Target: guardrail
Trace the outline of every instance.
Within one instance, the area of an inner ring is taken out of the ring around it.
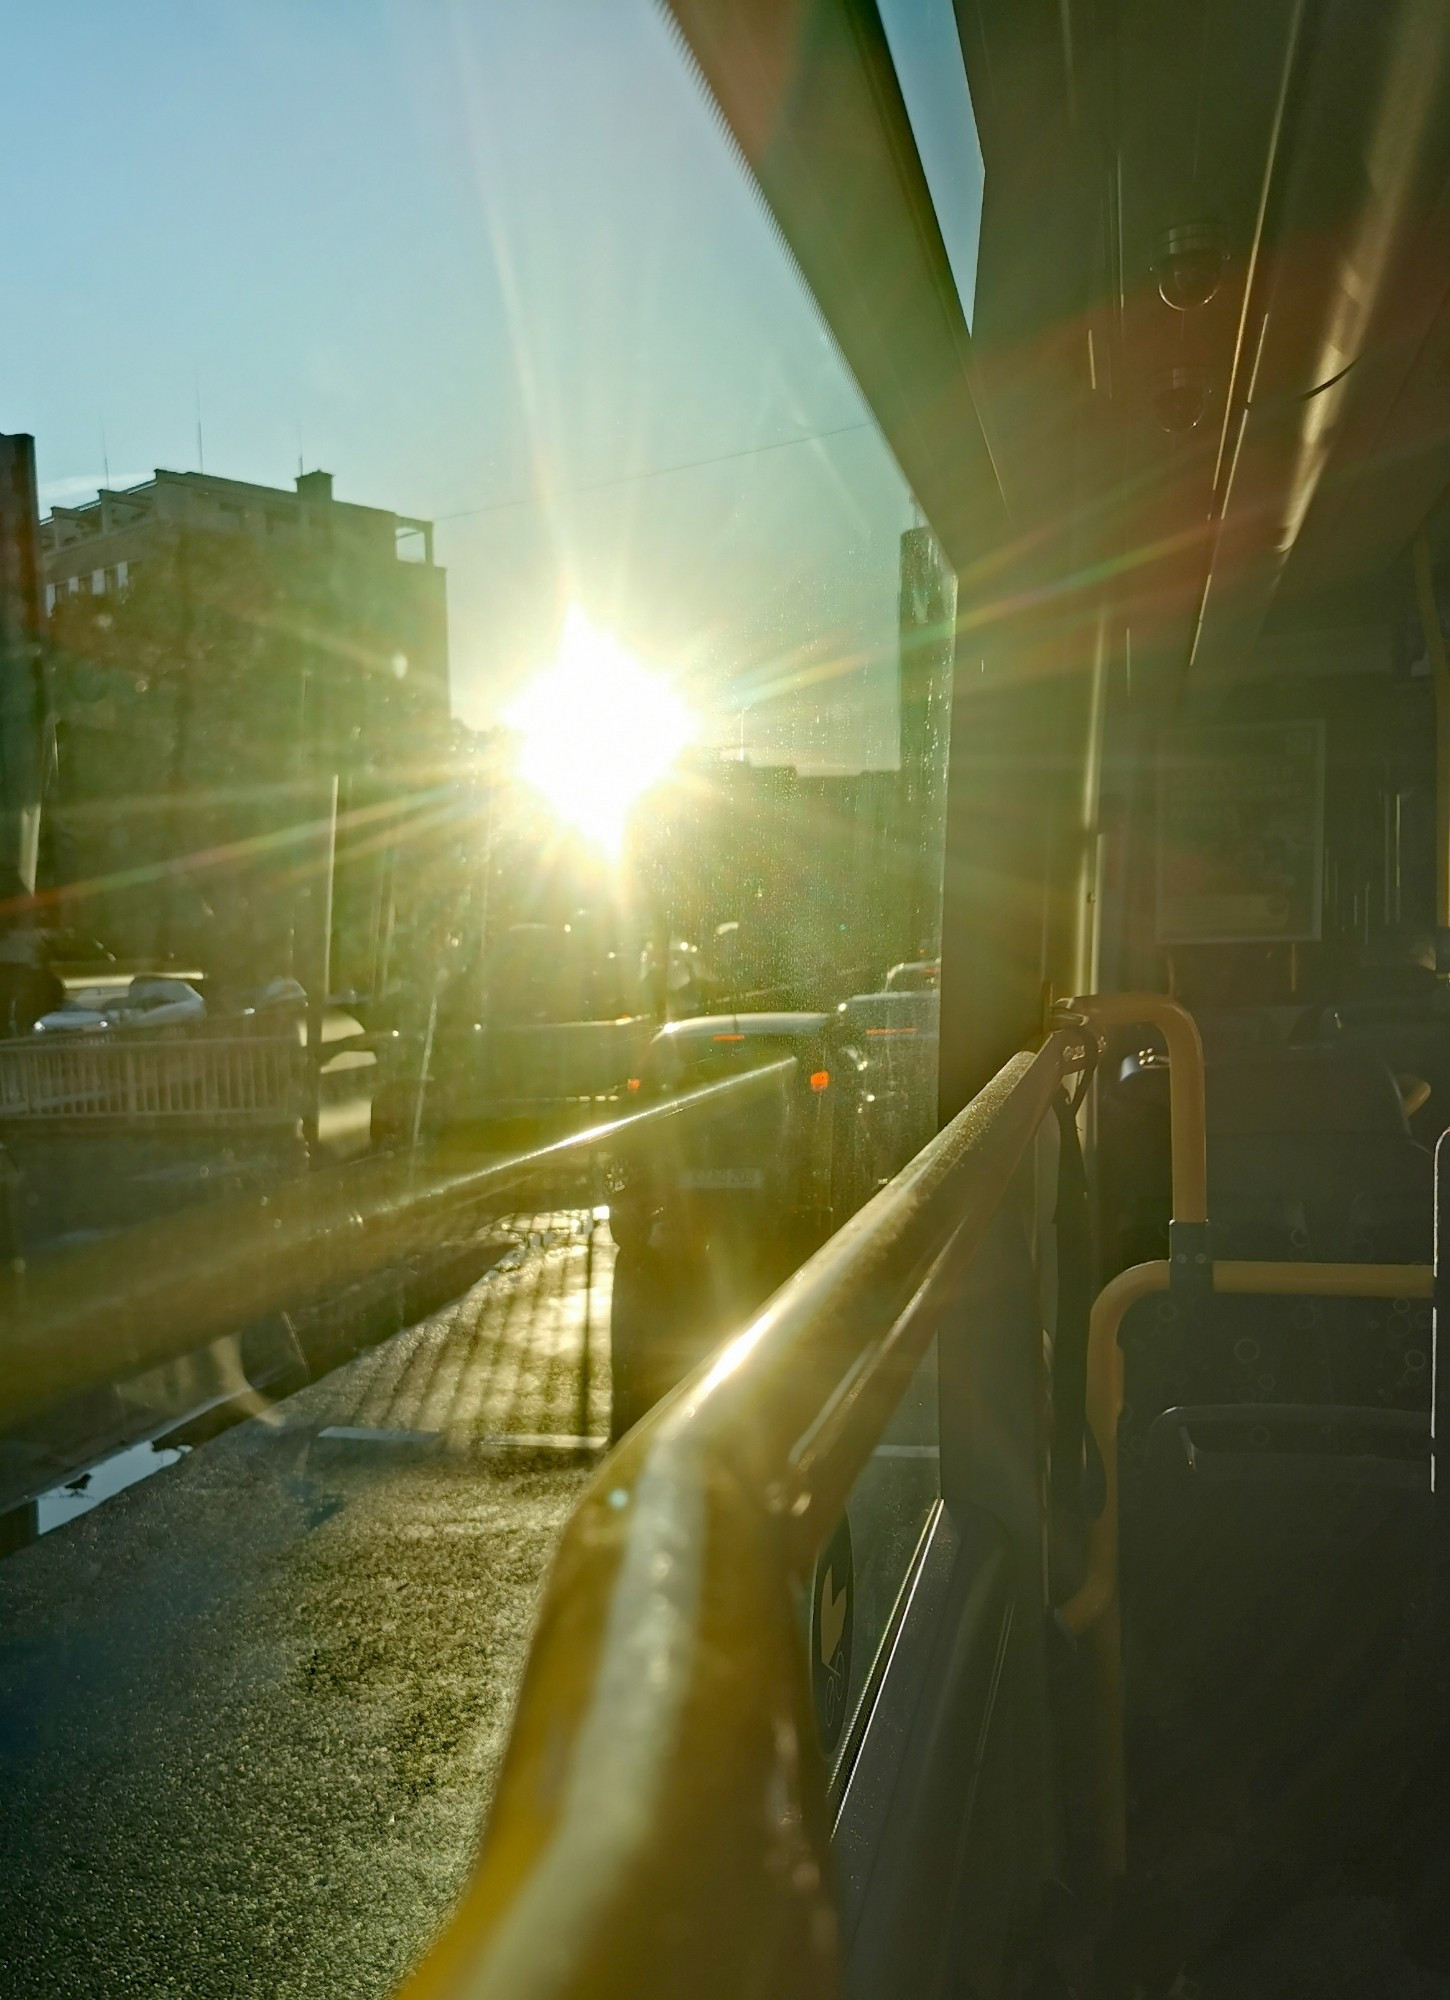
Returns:
[[[501,1160],[461,1166],[446,1152],[374,1157],[279,1184],[268,1192],[210,1203],[62,1253],[47,1254],[9,1274],[2,1274],[3,1331],[0,1335],[0,1421],[19,1422],[75,1392],[138,1374],[273,1312],[316,1299],[458,1237],[501,1212],[500,1203],[526,1190],[564,1192],[590,1180],[597,1161],[658,1140],[672,1126],[769,1101],[785,1089],[796,1063],[789,1057]]]
[[[567,1528],[555,1560],[476,1872],[452,1922],[403,1991],[406,2000],[495,1993],[513,1996],[828,1995],[841,1989],[823,1764],[817,1745],[796,1597],[994,1217],[1066,1074],[1086,1059],[1081,1030],[1062,1028],[1035,1054],[1016,1056],[959,1117],[816,1254],[737,1337],[671,1397],[603,1465]]]
[[[306,1110],[311,1074],[309,1054],[295,1039],[134,1038],[124,1034],[33,1039],[0,1043],[0,1122],[145,1126],[203,1125],[216,1129],[296,1124]]]

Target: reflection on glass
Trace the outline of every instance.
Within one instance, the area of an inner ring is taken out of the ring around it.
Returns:
[[[952,0],[879,0],[879,10],[966,323],[970,328],[974,314],[984,181],[984,164]]]
[[[6,26],[15,95],[0,134],[0,184],[22,186],[44,156],[47,200],[0,210],[0,255],[30,290],[10,329],[0,427],[0,1021],[0,1659],[2,1740],[21,1744],[0,1823],[0,1881],[75,1990],[186,1984],[233,1891],[206,1859],[235,1849],[237,1797],[271,1801],[238,1891],[259,1914],[237,1990],[289,1991],[322,1965],[339,1990],[384,1993],[440,1923],[465,1879],[555,1534],[603,1441],[695,1365],[922,1144],[934,1126],[942,810],[956,581],[653,0],[538,0],[526,7],[324,9],[248,0],[226,9],[32,9]],[[441,1202],[452,1176],[784,1056],[794,1079],[765,1109],[592,1169],[572,1190],[514,1188],[481,1214]],[[920,1409],[852,1498],[855,1705],[933,1475]],[[84,1340],[5,1350],[37,1303],[88,1314]],[[115,1811],[81,1825],[67,1802],[104,1763]],[[405,1239],[357,1220],[432,1204],[427,1234]],[[154,1796],[179,1801],[176,1837],[142,1821]],[[155,1857],[166,1893],[135,1894],[135,1857]],[[377,1876],[407,1884],[376,1934]]]
[[[817,1564],[811,1639],[814,1659],[829,1660],[824,1640],[844,1630],[847,1600],[838,1593],[849,1591],[850,1646],[836,1658],[836,1674],[816,1674],[817,1720],[832,1776],[837,1777],[855,1745],[854,1722],[864,1718],[874,1672],[891,1637],[921,1539],[941,1491],[936,1346],[933,1341],[852,1492],[846,1512],[848,1534],[835,1536]],[[833,1623],[825,1614],[832,1605],[837,1607]]]

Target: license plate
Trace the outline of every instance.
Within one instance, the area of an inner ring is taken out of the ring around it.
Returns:
[[[752,1167],[721,1167],[683,1170],[679,1177],[682,1189],[693,1191],[739,1190],[762,1190],[765,1183],[764,1169]]]

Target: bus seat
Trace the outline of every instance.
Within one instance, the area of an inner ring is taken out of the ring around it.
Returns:
[[[1282,1055],[1209,1062],[1206,1074],[1208,1124],[1212,1135],[1259,1135],[1267,1133],[1350,1132],[1404,1137],[1408,1134],[1403,1105],[1388,1066],[1370,1051],[1311,1048],[1285,1051]]]
[[[1270,1057],[1283,1051],[1295,1033],[1304,1010],[1296,1005],[1250,1007],[1221,1011],[1199,1011],[1194,1015],[1207,1060],[1216,1061]]]
[[[1218,1256],[1307,1257],[1324,1261],[1429,1259],[1433,1165],[1430,1152],[1412,1137],[1396,1079],[1383,1059],[1365,1048],[1316,1047],[1206,1062],[1209,1192]],[[1109,1212],[1114,1218],[1122,1262],[1163,1254],[1168,1212],[1168,1080],[1165,1062],[1149,1057],[1130,1058],[1105,1096],[1103,1134]]]
[[[1136,1769],[1184,1775],[1211,1793],[1219,1766],[1247,1770],[1263,1801],[1309,1797],[1329,1761],[1359,1754],[1324,1742],[1351,1686],[1370,1691],[1380,1768],[1398,1770],[1408,1754],[1410,1690],[1425,1674],[1421,1610],[1429,1580],[1428,1452],[1432,1327],[1428,1301],[1175,1295],[1143,1298],[1123,1319],[1124,1394],[1118,1436],[1124,1661]],[[1393,1073],[1375,1050],[1340,1045],[1228,1054],[1206,1051],[1209,1201],[1216,1257],[1424,1263],[1431,1259],[1433,1158],[1412,1136]],[[1136,1142],[1135,1158],[1110,1160],[1109,1177],[1144,1255],[1149,1200],[1162,1243],[1169,1209],[1167,1065],[1151,1058],[1122,1066],[1105,1138]]]
[[[1302,1203],[1307,1241],[1299,1254],[1325,1261],[1427,1261],[1431,1250],[1433,1159],[1411,1136],[1401,1095],[1388,1065],[1368,1050],[1291,1051],[1275,1059],[1209,1065],[1206,1072],[1210,1213],[1222,1205],[1226,1221],[1235,1205],[1282,1204],[1290,1194]],[[1226,1237],[1217,1254],[1237,1254]]]
[[[1428,1413],[1271,1403],[1254,1409],[1211,1404],[1168,1408],[1147,1431],[1138,1491],[1124,1533],[1125,1664],[1140,1771],[1193,1773],[1195,1790],[1211,1796],[1224,1765],[1234,1763],[1239,1785],[1271,1812],[1303,1817],[1302,1839],[1314,1839],[1314,1799],[1329,1766],[1353,1766],[1357,1780],[1393,1791],[1412,1766],[1430,1677],[1432,1549]],[[1361,1717],[1358,1741],[1341,1726],[1347,1711]]]
[[[1287,1298],[1216,1295],[1182,1300],[1161,1293],[1138,1302],[1123,1321],[1124,1395],[1118,1437],[1122,1583],[1128,1647],[1139,1696],[1164,1725],[1184,1706],[1199,1716],[1199,1739],[1222,1742],[1251,1686],[1298,1686],[1280,1677],[1292,1658],[1330,1657],[1337,1607],[1369,1580],[1360,1615],[1382,1647],[1400,1644],[1399,1610],[1375,1596],[1380,1581],[1426,1560],[1429,1430],[1433,1314],[1428,1300]]]
[[[1374,1186],[1357,1191],[1348,1210],[1348,1247],[1345,1261],[1387,1263],[1426,1263],[1431,1261],[1433,1246],[1433,1161],[1427,1174],[1419,1165],[1402,1180],[1392,1173]]]
[[[1162,1411],[1179,1405],[1344,1407],[1373,1411],[1429,1412],[1432,1312],[1428,1300],[1277,1298],[1220,1295],[1182,1301],[1160,1293],[1140,1302],[1126,1314],[1120,1335],[1124,1358],[1124,1405],[1120,1420],[1119,1460],[1125,1495],[1145,1457],[1148,1433]]]
[[[1346,1002],[1317,1012],[1303,1027],[1304,1040],[1326,1048],[1361,1051],[1386,1063],[1393,1071],[1422,1078],[1429,1087],[1429,1097],[1410,1114],[1411,1129],[1424,1143],[1431,1144],[1450,1123],[1450,1014],[1442,1010],[1438,993],[1417,1001]]]

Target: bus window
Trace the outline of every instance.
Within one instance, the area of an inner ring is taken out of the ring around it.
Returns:
[[[241,1896],[256,1918],[228,1978],[261,1995],[313,1977],[382,1996],[447,1916],[468,1869],[548,1552],[594,1453],[756,1307],[902,1163],[935,1123],[936,1033],[890,1067],[839,1023],[852,996],[903,996],[937,960],[956,581],[950,563],[664,13],[652,0],[463,8],[300,9],[244,0],[223,9],[25,10],[7,25],[6,186],[46,160],[44,199],[4,202],[0,246],[17,283],[0,440],[0,1272],[45,1270],[44,1298],[101,1332],[51,1357],[25,1403],[0,1351],[0,1575],[0,1626],[18,1633],[1,1901],[38,1952],[32,1990],[201,1987]],[[661,1037],[712,1037],[670,1080],[676,1093],[794,1063],[781,1098],[711,1136],[537,1171],[484,1201],[475,1176],[661,1104]],[[899,1581],[933,1469],[920,1419],[910,1499],[856,1510],[864,1635]],[[105,1809],[73,1810],[82,1773],[105,1769]]]

